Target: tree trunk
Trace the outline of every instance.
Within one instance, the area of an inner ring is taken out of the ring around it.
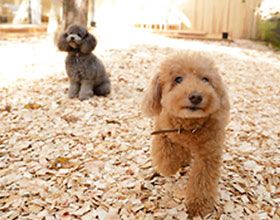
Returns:
[[[63,0],[63,15],[62,30],[68,29],[67,28],[68,26],[72,24],[78,24],[86,27],[87,26],[88,16],[88,0]]]
[[[94,20],[95,16],[95,0],[91,0],[90,3],[90,13],[91,11],[90,16],[91,14],[90,19],[90,26],[95,27],[96,25],[95,18]]]
[[[51,0],[51,6],[49,14],[48,28],[48,32],[49,34],[54,33],[57,29],[59,25],[61,22],[61,14],[62,2],[57,0]]]
[[[30,0],[30,14],[31,16],[30,20],[31,24],[33,24],[40,25],[41,23],[41,0]]]
[[[41,23],[41,0],[23,0],[13,20],[13,24],[19,24],[26,23],[40,25]]]
[[[29,11],[30,6],[29,8],[30,3],[29,0],[23,0],[20,5],[13,20],[13,24],[17,24],[30,23],[30,20],[29,20],[31,16],[29,12],[30,10]]]

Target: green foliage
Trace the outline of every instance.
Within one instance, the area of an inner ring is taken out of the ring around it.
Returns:
[[[267,20],[262,20],[260,23],[260,37],[261,39],[266,41],[266,42],[270,43],[277,48],[280,49],[280,16],[278,15],[276,15],[271,18]]]

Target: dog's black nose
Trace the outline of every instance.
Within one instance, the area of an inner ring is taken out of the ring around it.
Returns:
[[[72,41],[75,39],[72,35],[70,38],[71,42]]]
[[[194,92],[189,95],[189,99],[192,104],[197,105],[201,103],[203,99],[201,95],[199,93],[195,92]]]

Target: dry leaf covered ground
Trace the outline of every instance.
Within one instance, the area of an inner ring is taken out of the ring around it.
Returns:
[[[147,37],[138,34],[125,37],[114,35],[99,37],[99,43],[96,53],[104,62],[112,80],[112,94],[107,98],[94,97],[87,101],[71,100],[67,98],[68,83],[64,70],[64,54],[55,50],[50,39],[46,37],[5,39],[0,40],[0,85],[0,213],[1,219],[85,219],[187,219],[187,212],[183,198],[183,190],[187,180],[188,166],[174,176],[167,178],[156,175],[151,165],[149,155],[151,120],[142,116],[139,105],[149,79],[156,71],[162,59],[170,54],[179,50],[202,50],[210,53],[216,62],[228,87],[232,105],[231,114],[231,121],[228,127],[222,174],[219,186],[221,195],[215,210],[207,219],[280,219],[280,94],[280,54],[264,46],[248,41],[238,41],[233,43],[167,39],[153,36]]]

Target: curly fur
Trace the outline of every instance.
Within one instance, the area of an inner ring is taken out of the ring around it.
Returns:
[[[76,25],[71,25],[66,31],[66,32],[60,35],[58,42],[58,48],[62,51],[68,52],[65,63],[66,63],[66,70],[70,83],[69,94],[69,98],[73,98],[78,96],[80,100],[84,100],[89,98],[93,96],[94,94],[104,96],[108,95],[110,92],[110,81],[106,72],[103,64],[101,60],[96,57],[92,52],[95,49],[97,42],[94,36],[87,31],[84,27]]]
[[[217,69],[212,60],[202,53],[196,52],[181,53],[169,58],[162,63],[159,73],[154,76],[144,98],[143,105],[143,111],[149,116],[154,116],[154,129],[159,130],[172,129],[177,128],[184,129],[182,133],[173,132],[169,133],[161,133],[153,137],[151,153],[152,157],[152,162],[156,170],[161,174],[167,176],[175,174],[182,166],[191,162],[191,158],[193,158],[188,184],[186,188],[186,199],[188,210],[190,216],[204,215],[208,213],[213,209],[217,195],[218,182],[220,174],[222,151],[225,134],[225,127],[228,122],[230,106],[227,93]],[[200,128],[195,132],[190,132],[195,128]]]

